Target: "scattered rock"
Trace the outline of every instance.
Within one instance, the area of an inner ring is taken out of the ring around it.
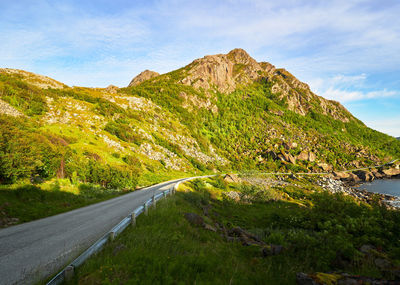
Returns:
[[[23,116],[24,115],[9,104],[4,101],[0,99],[0,114],[3,114],[15,117]]]
[[[228,236],[235,237],[239,238],[243,245],[247,246],[252,245],[257,245],[262,246],[267,245],[257,237],[254,235],[246,231],[239,227],[236,227],[228,231]]]
[[[228,198],[233,200],[237,202],[239,202],[241,198],[240,199],[240,195],[239,192],[234,191],[230,191],[225,193],[224,192],[224,196],[228,197]]]

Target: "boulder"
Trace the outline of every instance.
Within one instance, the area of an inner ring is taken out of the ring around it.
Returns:
[[[317,285],[317,282],[316,282],[308,275],[304,273],[301,272],[296,274],[296,284],[299,285]]]
[[[373,174],[375,178],[380,179],[384,177],[384,175],[380,173],[377,169],[373,169],[371,170],[372,176]]]
[[[313,152],[309,152],[308,156],[309,155],[308,161],[309,160],[310,162],[314,162],[316,160],[316,156]]]
[[[355,171],[354,174],[358,176],[362,181],[371,181],[375,179],[374,175],[369,171],[367,170],[357,170],[359,171]]]
[[[317,165],[325,171],[330,171],[332,170],[332,166],[326,163],[318,163]]]
[[[204,224],[204,229],[215,232],[218,230],[216,228],[208,224]]]
[[[346,172],[333,172],[334,178],[336,179],[345,180],[349,178],[350,176],[350,174]]]
[[[391,169],[386,169],[382,171],[385,176],[390,177],[400,175],[400,169],[390,168]]]
[[[262,252],[263,257],[265,257],[273,255],[277,255],[281,253],[284,249],[282,245],[276,245],[272,244],[268,246],[262,248],[261,252]]]
[[[280,159],[286,162],[289,162],[293,164],[296,164],[296,158],[292,155],[289,153],[282,152],[283,159],[281,156],[278,156]]]
[[[246,231],[239,227],[235,227],[228,231],[228,235],[231,237],[236,237],[243,243],[241,244],[245,246],[256,245],[261,246],[265,245],[265,243],[259,239],[259,238],[252,234]]]
[[[351,182],[355,184],[356,183],[358,183],[362,181],[357,175],[353,173],[349,173],[349,177],[345,180]]]
[[[185,213],[184,215],[185,217],[188,221],[190,223],[193,225],[200,226],[204,226],[204,219],[200,216],[198,214],[192,213]]]
[[[297,157],[298,160],[308,160],[308,152],[302,151]]]
[[[306,160],[312,162],[314,162],[316,159],[316,155],[312,152],[302,151],[297,157],[297,159],[302,160]]]
[[[226,174],[224,178],[224,181],[231,183],[240,183],[241,181],[241,179],[235,174]]]

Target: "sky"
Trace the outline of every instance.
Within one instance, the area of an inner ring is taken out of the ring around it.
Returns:
[[[163,74],[186,65],[195,59],[208,54],[226,53],[235,48],[243,48],[258,61],[268,61],[277,67],[284,68],[309,85],[314,92],[326,98],[339,101],[351,112],[370,127],[400,138],[400,16],[400,0],[288,0],[284,1],[256,0],[241,1],[231,0],[173,1],[90,0],[22,0],[16,1],[0,0],[0,67],[17,68],[49,76],[71,86],[105,87],[111,84],[121,87],[126,86],[134,76],[147,68]]]

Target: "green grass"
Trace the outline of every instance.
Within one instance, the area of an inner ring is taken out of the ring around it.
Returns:
[[[300,187],[292,186],[263,189],[258,186],[226,184],[218,178],[209,179],[205,182],[198,180],[182,186],[181,191],[172,197],[159,203],[156,209],[152,209],[147,217],[143,215],[138,218],[136,227],[130,227],[115,240],[109,243],[102,252],[90,259],[78,270],[72,284],[295,284],[295,276],[297,272],[345,272],[389,279],[393,276],[376,268],[372,260],[364,257],[358,249],[362,244],[371,244],[380,249],[380,255],[392,260],[395,264],[399,264],[400,242],[398,238],[400,233],[397,226],[400,221],[400,213],[386,210],[377,205],[372,206],[360,203],[349,197],[324,193],[309,180],[295,181]],[[191,225],[184,217],[184,213],[196,213],[204,217],[205,222],[212,225],[216,222],[228,229],[238,226],[256,235],[267,244],[279,244],[285,246],[285,251],[279,255],[263,257],[259,246],[244,246],[238,242],[227,242],[221,231],[213,232]],[[237,202],[225,199],[223,193],[232,190],[247,194],[247,202]],[[209,216],[203,216],[203,206],[210,206]]]
[[[3,222],[10,218],[17,218],[16,223],[22,223],[50,216],[109,199],[123,194],[124,192],[102,188],[98,186],[87,184],[81,184],[77,186],[72,185],[64,180],[54,180],[50,183],[46,183],[41,186],[30,185],[10,186],[1,186],[0,191],[0,220]]]

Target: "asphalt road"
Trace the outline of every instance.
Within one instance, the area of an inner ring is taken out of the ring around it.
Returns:
[[[125,217],[155,194],[173,187],[181,179],[156,185],[121,196],[116,198],[61,214],[11,227],[0,230],[0,284],[32,284],[47,278],[56,273],[65,265],[70,262],[93,243],[116,225]]]

